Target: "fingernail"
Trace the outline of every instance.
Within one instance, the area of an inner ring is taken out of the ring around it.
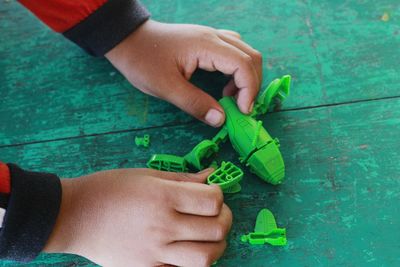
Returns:
[[[254,105],[254,101],[253,101],[250,106],[249,109],[248,113],[251,113],[253,109]]]
[[[219,111],[215,109],[210,109],[207,113],[205,117],[205,120],[211,125],[215,127],[216,127],[220,126],[223,122],[224,117],[222,113]]]

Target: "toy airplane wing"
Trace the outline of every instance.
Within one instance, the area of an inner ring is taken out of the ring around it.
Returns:
[[[255,228],[253,233],[249,233],[249,234],[241,236],[241,241],[245,243],[249,243],[252,245],[256,245],[263,244],[267,243],[274,246],[282,246],[286,245],[287,241],[286,236],[286,229],[277,227],[275,219],[272,213],[267,209],[262,209],[257,216]]]
[[[258,214],[257,216],[256,223],[254,231],[256,233],[268,233],[272,231],[273,230],[277,229],[277,225],[273,214],[267,209],[262,209]]]
[[[193,148],[189,153],[184,156],[184,158],[190,165],[198,170],[204,169],[205,167],[202,161],[207,159],[217,153],[219,149],[218,145],[226,141],[228,136],[228,132],[225,125],[214,137],[211,141],[207,139],[202,141]]]
[[[269,109],[272,103],[273,105],[275,100],[279,100],[277,101],[283,102],[289,94],[290,90],[291,76],[289,75],[285,75],[280,78],[273,81],[268,85],[261,95],[257,98],[252,115],[252,116],[256,116],[261,114],[265,114]]]

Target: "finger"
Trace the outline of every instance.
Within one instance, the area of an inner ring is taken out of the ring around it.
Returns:
[[[252,58],[252,61],[254,65],[257,72],[258,78],[258,89],[261,85],[262,81],[262,54],[258,51],[253,48],[249,45],[241,40],[229,34],[220,33],[218,35],[221,39],[230,44],[236,47],[244,52]]]
[[[176,78],[175,86],[175,90],[172,94],[171,92],[163,95],[162,98],[175,105],[181,109],[195,117],[200,120],[214,127],[218,127],[222,125],[225,119],[225,115],[223,109],[220,105],[215,99],[205,92],[192,84],[181,76]]]
[[[222,34],[232,35],[230,36],[234,37],[238,39],[241,39],[241,35],[237,32],[230,30],[223,29],[219,29],[216,31]]]
[[[211,265],[222,256],[224,251],[226,247],[226,241],[225,240],[218,242],[193,242],[187,241],[175,242],[168,245],[163,251],[162,255],[159,256],[162,262],[176,266],[202,267]]]
[[[167,180],[169,180],[187,182],[204,183],[207,179],[207,177],[215,170],[212,168],[208,168],[196,173],[178,173],[148,169],[149,170],[147,174],[148,175],[159,178]]]
[[[220,40],[216,46],[205,49],[204,53],[200,53],[198,60],[199,68],[204,69],[210,69],[214,68],[217,70],[229,75],[233,75],[235,84],[239,89],[239,91],[243,91],[238,99],[238,105],[240,110],[244,113],[250,113],[249,109],[259,89],[257,72],[252,61],[252,58],[241,50],[234,46],[221,40]]]
[[[238,89],[235,84],[234,79],[231,79],[225,86],[223,90],[223,96],[234,96],[238,91]]]
[[[220,213],[223,203],[223,193],[218,185],[210,185],[194,183],[177,183],[173,191],[171,191],[173,204],[175,210],[180,213],[196,215],[203,216],[216,216]]]
[[[221,211],[219,215],[215,217],[210,217],[198,216],[183,214],[179,214],[176,220],[175,229],[176,227],[174,236],[176,241],[205,241],[216,242],[224,240],[230,229],[232,224],[232,213],[226,204],[223,204]]]

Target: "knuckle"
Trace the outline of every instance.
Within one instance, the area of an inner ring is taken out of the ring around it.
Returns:
[[[196,258],[197,265],[195,266],[203,267],[207,267],[211,265],[213,260],[211,255],[205,251],[199,252]]]
[[[222,251],[224,251],[227,247],[227,241],[225,240],[223,240],[222,245]]]
[[[247,55],[243,55],[242,58],[242,62],[246,65],[251,65],[253,61],[253,60],[251,56],[246,54]]]
[[[159,192],[163,192],[159,194],[158,198],[161,203],[165,203],[169,206],[173,205],[175,202],[175,196],[167,191],[161,190],[159,190]]]
[[[220,241],[224,240],[225,237],[228,233],[229,229],[229,225],[225,222],[221,222],[223,221],[216,223],[214,226],[214,236],[216,241]]]
[[[152,235],[152,239],[155,243],[159,244],[172,241],[175,233],[174,232],[171,228],[162,226],[160,225],[155,225],[151,227],[149,227],[149,231],[151,231]]]
[[[217,256],[219,257],[218,258],[220,257],[227,247],[227,242],[225,238],[224,240],[220,241],[219,244],[219,248],[218,248],[221,254]]]
[[[199,29],[198,33],[201,38],[207,40],[213,39],[217,36],[216,35],[213,29],[209,27],[203,27]]]
[[[235,34],[237,38],[241,39],[242,38],[240,33],[239,33],[235,31],[233,31],[233,34]]]
[[[252,51],[252,56],[256,62],[262,62],[262,55],[260,51],[256,50],[255,49],[253,53]]]
[[[228,230],[229,231],[232,224],[233,218],[233,214],[229,207],[226,205],[225,204],[223,208],[225,208],[227,215],[227,216]]]
[[[212,192],[211,193],[210,206],[210,210],[216,215],[218,215],[220,213],[223,203],[223,194],[219,186],[212,186],[214,187]]]

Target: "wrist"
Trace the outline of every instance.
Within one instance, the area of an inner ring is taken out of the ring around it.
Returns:
[[[111,49],[104,55],[113,65],[120,59],[125,59],[130,58],[124,53],[133,53],[134,51],[138,51],[138,53],[143,53],[143,47],[140,46],[139,42],[143,41],[143,39],[149,38],[146,33],[154,26],[157,22],[151,19],[148,19],[138,26],[136,30],[132,32]]]
[[[74,207],[74,188],[76,185],[78,179],[61,179],[62,195],[59,213],[57,217],[56,222],[48,240],[43,250],[44,252],[53,253],[77,253],[75,246],[76,236],[76,230],[75,230],[77,222],[73,220],[71,215]]]

